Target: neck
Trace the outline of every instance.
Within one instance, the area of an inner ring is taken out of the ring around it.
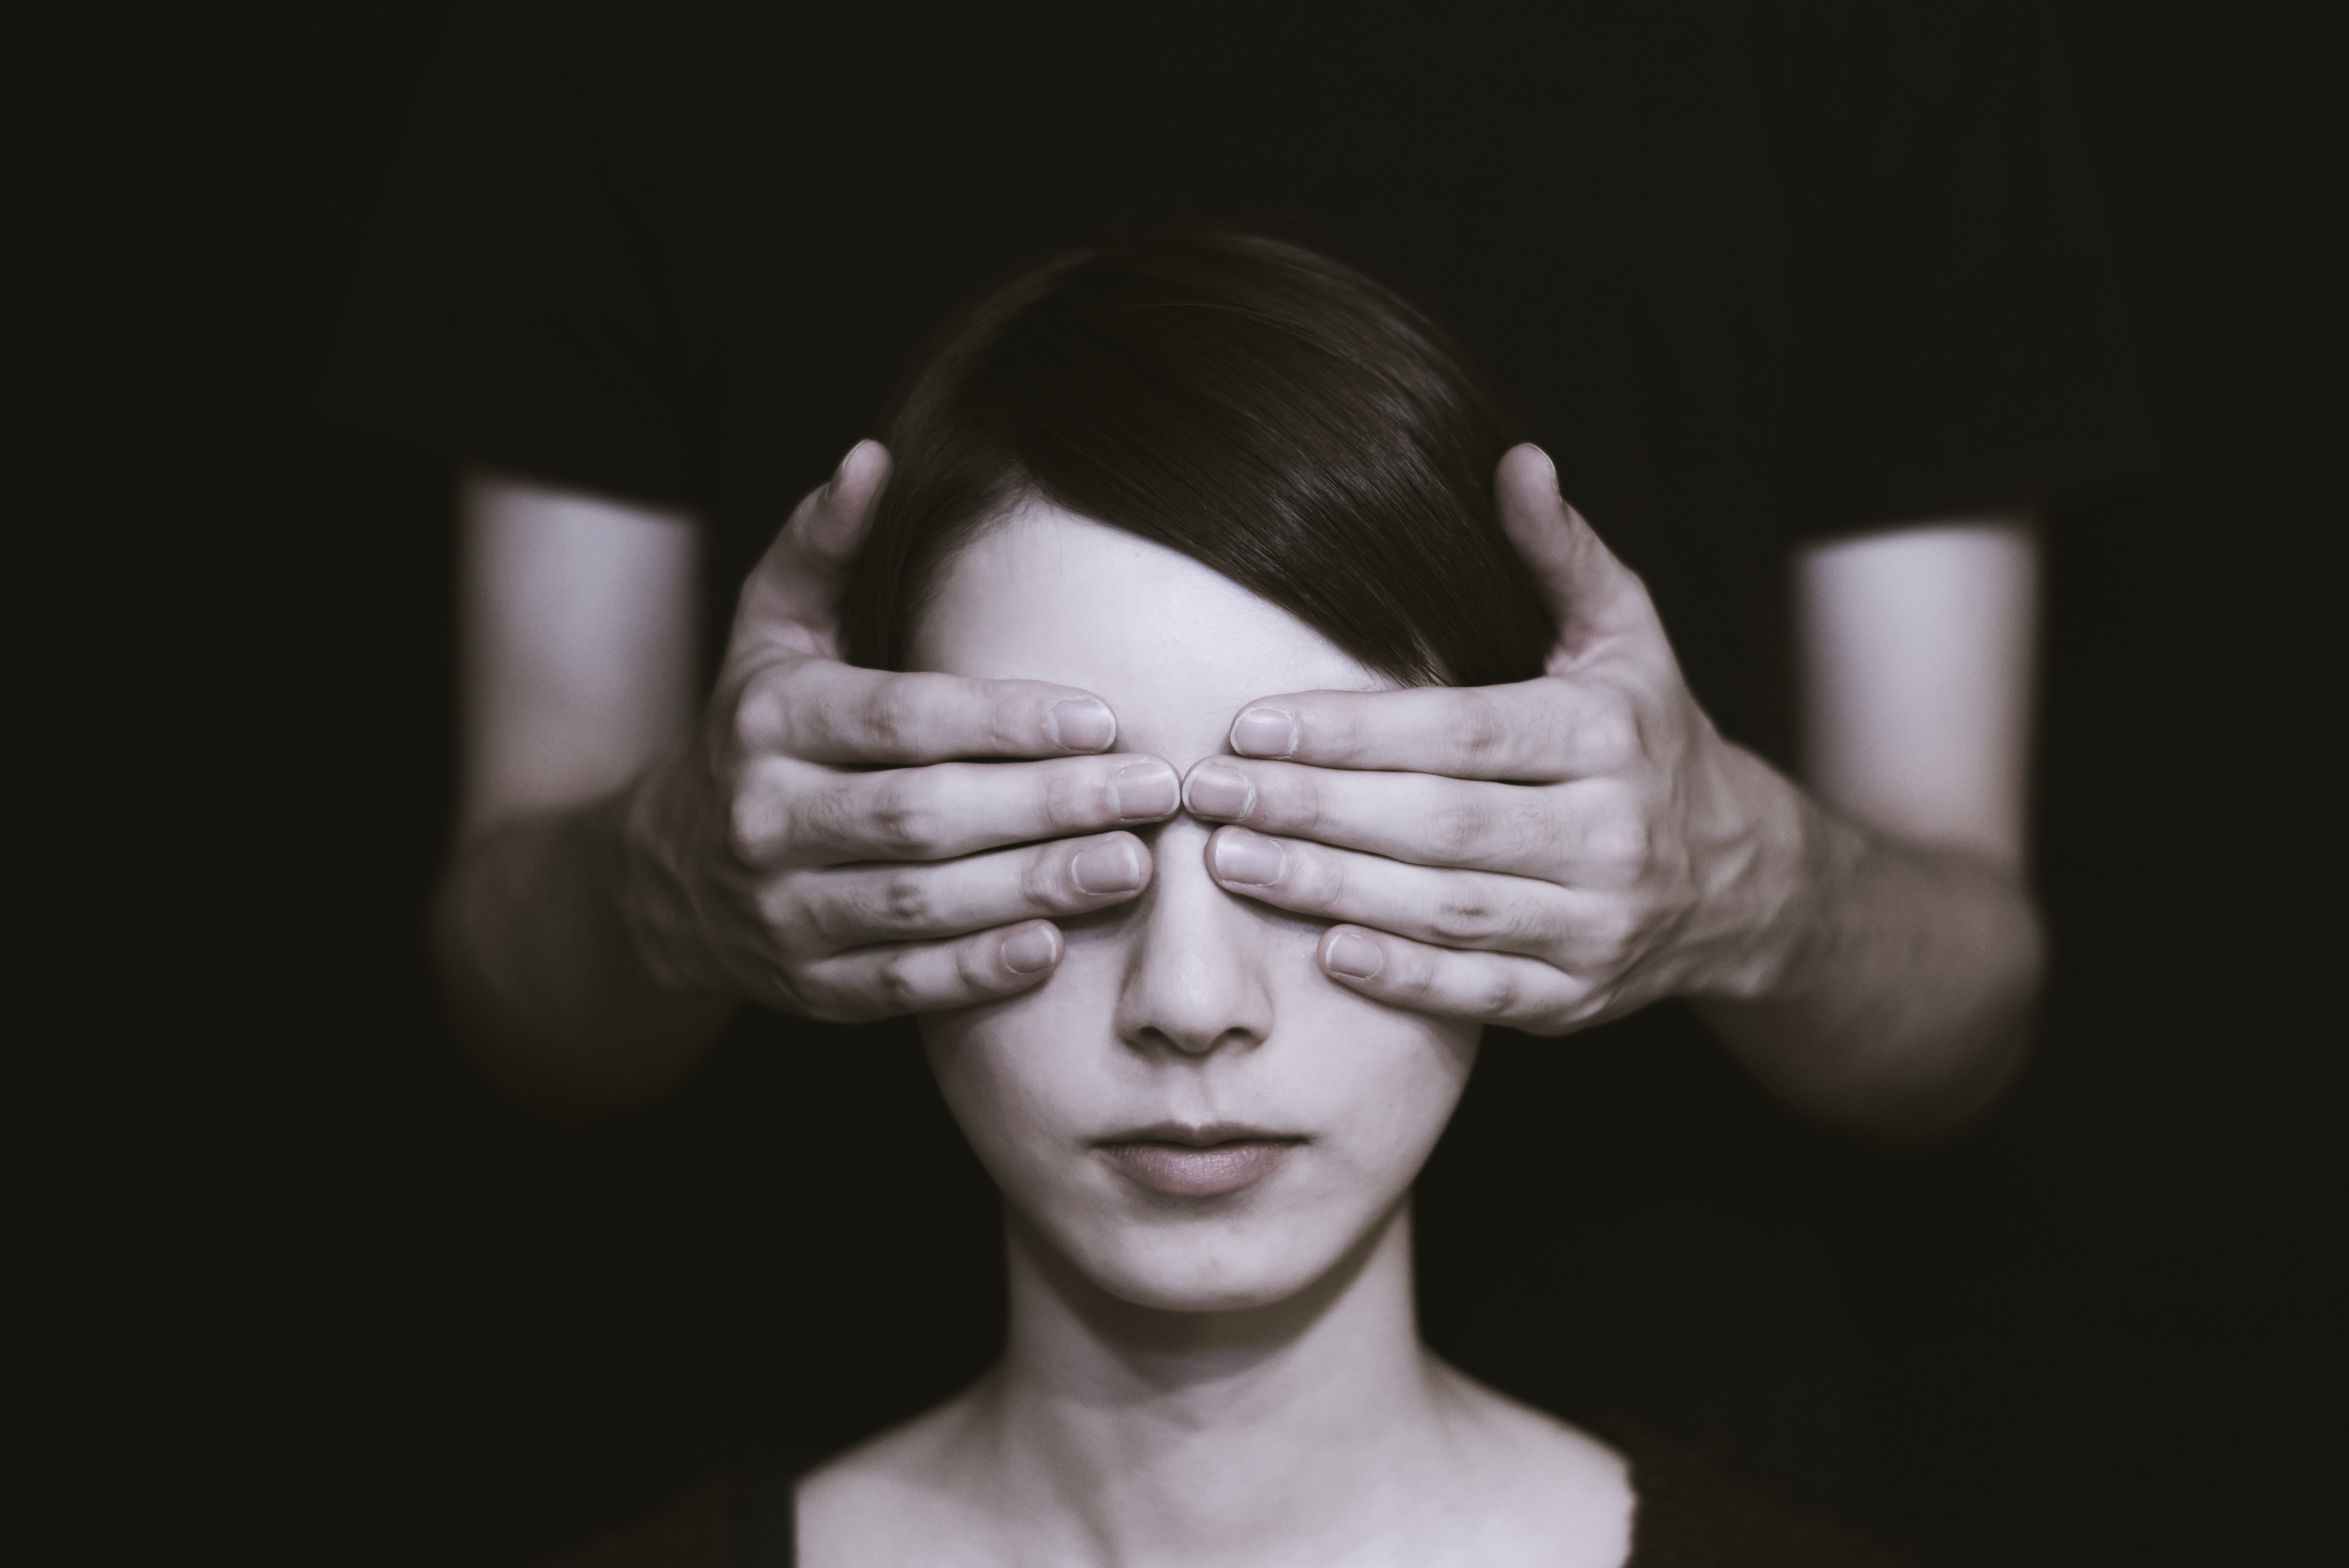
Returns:
[[[1402,1206],[1309,1292],[1268,1307],[1222,1313],[1175,1313],[1142,1308],[1106,1295],[1014,1222],[1009,1231],[1010,1319],[1008,1355],[974,1413],[990,1431],[991,1482],[1036,1498],[1039,1516],[1066,1519],[1085,1539],[1066,1543],[1098,1560],[1123,1563],[1224,1561],[1288,1551],[1383,1529],[1382,1509],[1441,1460],[1442,1378],[1418,1341],[1412,1291],[1410,1214]]]

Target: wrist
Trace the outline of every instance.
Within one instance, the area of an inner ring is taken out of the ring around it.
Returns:
[[[481,1070],[522,1102],[558,1118],[588,1115],[642,1102],[688,1068],[731,1008],[727,1001],[664,986],[639,959],[626,918],[625,890],[616,873],[621,850],[619,796],[592,804],[523,816],[477,833],[459,851],[436,897],[433,923],[435,955],[457,1031]]]
[[[1745,807],[1730,839],[1734,847],[1723,860],[1730,872],[1714,895],[1715,907],[1729,914],[1729,927],[1711,947],[1715,961],[1690,994],[1708,1000],[1736,1003],[1772,1003],[1794,999],[1807,988],[1836,887],[1852,853],[1849,830],[1783,774],[1749,750],[1728,747],[1735,782],[1732,793]]]
[[[605,901],[643,989],[678,998],[709,998],[731,995],[701,916],[705,899],[691,872],[701,793],[691,787],[696,760],[689,748],[662,757],[621,790],[587,809],[581,825],[590,836]]]

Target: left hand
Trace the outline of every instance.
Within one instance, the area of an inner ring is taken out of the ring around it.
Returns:
[[[1625,1014],[1671,994],[1759,997],[1785,972],[1805,887],[1805,802],[1796,788],[1755,756],[1723,740],[1689,691],[1646,589],[1559,496],[1554,469],[1539,449],[1522,445],[1503,457],[1495,482],[1501,521],[1548,601],[1560,634],[1541,677],[1509,686],[1303,693],[1261,698],[1235,718],[1231,755],[1197,762],[1184,781],[1191,815],[1224,823],[1207,845],[1208,869],[1229,892],[1335,923],[1318,947],[1323,972],[1358,992],[1410,1009],[1556,1035]]]

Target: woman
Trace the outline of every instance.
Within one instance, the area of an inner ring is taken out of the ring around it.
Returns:
[[[1880,1166],[1809,1132],[1903,1144],[1951,1134],[1984,1110],[2023,1057],[2041,963],[2023,851],[2036,553],[2029,506],[2132,462],[2108,269],[2052,31],[2015,7],[1905,8],[1483,5],[1366,15],[1319,5],[1121,17],[1019,5],[926,12],[626,3],[470,10],[371,262],[343,388],[355,415],[471,466],[463,500],[463,786],[437,922],[441,970],[466,1046],[521,1100],[573,1119],[642,1111],[678,1130],[624,1268],[672,1315],[585,1326],[658,1363],[684,1337],[726,1367],[681,1380],[603,1360],[595,1426],[547,1418],[531,1446],[625,1482],[672,1462],[643,1432],[790,1408],[814,1449],[976,1373],[996,1335],[941,1336],[852,1386],[802,1373],[771,1325],[837,1344],[875,1335],[891,1301],[966,1287],[965,1324],[991,1312],[992,1281],[897,1263],[972,1248],[902,1149],[854,1222],[841,1289],[802,1289],[801,1253],[728,1245],[839,1180],[843,1117],[896,1099],[918,1053],[875,1050],[867,1021],[974,1004],[1040,984],[1060,947],[1043,924],[1138,892],[1071,873],[1161,808],[1111,788],[1110,709],[1071,687],[966,681],[912,705],[903,676],[832,661],[833,591],[886,462],[861,449],[750,579],[714,693],[697,658],[787,512],[852,447],[934,320],[1009,262],[1106,227],[1201,211],[1273,213],[1441,304],[1643,582],[1614,594],[1636,632],[1559,678],[1504,688],[1420,689],[1268,701],[1270,754],[1236,758],[1238,788],[1192,791],[1278,851],[1259,900],[1353,927],[1332,977],[1386,1001],[1419,996],[1538,1038],[1498,1037],[1420,1192],[1442,1260],[1424,1304],[1433,1339],[1477,1375],[1563,1409],[1619,1402],[1847,1512],[1869,1510],[1873,1454],[1844,1298],[1846,1222],[1886,1190]],[[1594,1172],[1620,1187],[1616,1264],[1485,1241],[1479,1220],[1597,1191]],[[1532,458],[1501,493],[1538,542],[1582,539]],[[602,1179],[648,1189],[595,1137],[534,1233],[571,1234],[574,1196]],[[985,795],[926,796],[931,763],[1004,755]],[[1441,782],[1495,802],[1495,841],[1465,843]],[[554,1282],[542,1310],[597,1316],[619,1294]],[[929,858],[946,842],[993,845],[992,879]],[[753,1101],[806,1124],[786,1139],[733,1119]],[[1630,732],[1657,746],[1592,758],[1577,742]],[[1481,727],[1520,742],[1515,756],[1459,747]],[[968,1159],[939,1107],[936,1167]],[[881,1229],[925,1232],[922,1247],[854,1245]],[[1341,708],[1359,744],[1321,745]],[[538,1356],[527,1333],[492,1359]]]
[[[1050,258],[989,291],[930,347],[885,425],[895,468],[849,586],[843,642],[861,665],[1098,693],[1116,714],[1113,772],[1071,773],[1072,786],[1162,799],[1123,815],[1159,823],[1085,840],[1076,880],[1140,894],[1029,931],[1050,978],[1005,999],[922,1015],[922,1037],[947,1102],[1003,1194],[1010,1295],[1009,1347],[995,1369],[947,1404],[805,1474],[747,1490],[706,1558],[833,1564],[1255,1563],[1582,1564],[1868,1561],[1865,1551],[1650,1451],[1642,1461],[1473,1381],[1420,1345],[1413,1304],[1410,1191],[1475,1060],[1478,1025],[1396,1006],[1337,982],[1353,932],[1245,896],[1257,841],[1199,800],[1228,784],[1233,725],[1266,691],[1369,692],[1437,684],[1489,686],[1537,676],[1558,629],[1504,533],[1489,480],[1510,445],[1505,416],[1439,329],[1386,291],[1303,249],[1246,234],[1189,231]],[[586,1549],[582,1561],[629,1561],[676,1549],[694,1508]],[[1526,448],[1500,465],[1505,485],[1547,472]],[[874,871],[867,896],[885,903],[906,887]],[[970,764],[962,788],[983,796],[990,769]]]

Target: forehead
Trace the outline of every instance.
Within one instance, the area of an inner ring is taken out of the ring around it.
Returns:
[[[1186,555],[1041,502],[1032,502],[980,531],[944,564],[912,641],[914,667],[974,676],[1045,680],[1090,690],[1106,699],[1119,717],[1119,749],[1148,751],[1183,767],[1199,757],[1222,751],[1231,718],[1256,697],[1313,689],[1371,690],[1392,686],[1295,617]]]

